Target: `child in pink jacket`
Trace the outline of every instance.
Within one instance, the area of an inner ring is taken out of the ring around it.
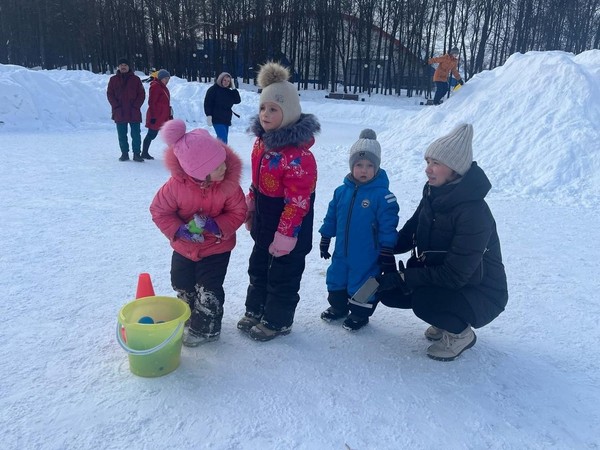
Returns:
[[[153,221],[168,239],[174,251],[171,264],[171,283],[179,297],[190,305],[192,312],[190,326],[184,331],[183,344],[190,347],[217,340],[220,334],[225,297],[223,285],[231,253],[236,243],[236,231],[244,222],[247,209],[244,194],[240,185],[242,162],[232,149],[212,136],[205,129],[197,129],[186,133],[185,121],[172,119],[161,128],[161,136],[168,145],[165,155],[165,162],[171,173],[170,179],[159,189],[152,202],[150,209]]]

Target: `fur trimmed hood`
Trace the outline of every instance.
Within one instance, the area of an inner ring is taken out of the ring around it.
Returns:
[[[252,118],[250,127],[248,129],[249,132],[262,139],[267,150],[271,150],[282,147],[289,146],[298,146],[305,142],[309,142],[313,139],[315,134],[320,132],[321,128],[317,118],[311,114],[301,114],[299,120],[294,124],[286,127],[271,131],[267,133],[260,124],[259,116],[257,115]]]

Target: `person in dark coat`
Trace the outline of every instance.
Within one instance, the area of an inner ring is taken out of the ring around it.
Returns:
[[[131,71],[129,62],[125,57],[118,60],[118,72],[110,78],[107,90],[107,97],[112,109],[112,119],[115,121],[116,125],[121,153],[120,161],[125,161],[129,160],[129,145],[127,131],[129,126],[131,134],[133,157],[133,161],[142,162],[145,160],[141,157],[141,136],[140,125],[142,121],[141,108],[145,99],[145,92],[140,78]]]
[[[232,108],[234,104],[239,104],[241,101],[240,95],[233,82],[231,75],[226,72],[222,72],[217,78],[214,84],[207,90],[204,101],[204,110],[207,117],[207,124],[213,127],[218,138],[222,140],[226,144],[228,141],[228,130],[231,125],[232,113]]]
[[[431,325],[424,334],[433,343],[427,350],[428,356],[435,360],[450,361],[475,344],[476,336],[472,329],[486,326],[504,310],[508,299],[507,281],[502,259],[500,243],[494,218],[484,198],[491,188],[491,184],[483,170],[473,161],[472,152],[473,127],[469,123],[458,126],[449,134],[434,141],[425,152],[427,183],[423,190],[423,196],[415,212],[399,232],[394,253],[412,252],[405,270],[382,275],[377,299],[389,307],[411,308],[418,317]]]
[[[153,160],[154,158],[149,153],[149,149],[151,142],[155,139],[164,123],[173,118],[170,103],[170,93],[167,85],[170,79],[170,74],[166,69],[161,69],[156,74],[156,78],[150,82],[148,109],[146,115],[146,123],[145,125],[148,130],[143,142],[142,153],[141,155],[143,159]]]
[[[312,247],[315,193],[317,178],[317,164],[311,149],[315,141],[315,134],[320,131],[320,125],[315,115],[302,113],[298,94],[295,86],[289,82],[289,70],[273,61],[262,66],[257,79],[263,89],[260,96],[259,115],[252,120],[250,130],[256,136],[251,155],[252,183],[247,197],[248,212],[246,226],[250,231],[254,244],[249,260],[249,283],[245,302],[246,311],[236,327],[257,341],[267,341],[290,333],[299,297],[300,284],[305,267],[305,259]]]

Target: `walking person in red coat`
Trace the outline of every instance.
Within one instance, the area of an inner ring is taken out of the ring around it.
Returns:
[[[153,221],[168,239],[173,250],[171,265],[171,283],[179,298],[187,302],[192,310],[190,325],[184,330],[183,345],[193,347],[217,340],[220,335],[225,297],[223,286],[232,250],[236,244],[236,230],[244,223],[247,209],[244,194],[240,184],[242,162],[232,149],[203,129],[197,129],[186,133],[185,121],[176,119],[167,122],[161,129],[161,136],[169,146],[165,154],[165,162],[172,175],[159,190],[152,202],[150,209]]]
[[[125,58],[118,59],[118,72],[110,78],[107,90],[107,97],[112,109],[112,118],[115,122],[118,134],[119,144],[122,155],[118,160],[125,161],[129,160],[129,145],[127,133],[128,127],[130,128],[133,154],[133,161],[142,162],[145,160],[141,157],[141,136],[140,125],[142,121],[141,108],[145,99],[145,92],[140,78],[131,71],[129,61]]]
[[[146,127],[148,131],[144,139],[141,155],[143,159],[153,160],[154,158],[149,153],[149,148],[151,143],[156,137],[160,129],[165,122],[173,118],[170,103],[170,93],[167,85],[170,79],[170,74],[166,69],[162,69],[157,72],[156,79],[152,80],[150,84],[148,105],[148,109],[146,115]]]

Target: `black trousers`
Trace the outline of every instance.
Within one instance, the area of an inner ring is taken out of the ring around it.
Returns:
[[[248,271],[250,283],[248,287],[245,305],[247,311],[258,317],[262,317],[263,321],[274,328],[288,327],[292,325],[296,307],[299,301],[299,291],[301,279],[305,268],[305,253],[292,251],[290,254],[276,258],[269,254],[268,250],[254,245],[249,261],[249,267]]]
[[[187,302],[192,312],[190,328],[197,333],[206,336],[214,336],[220,334],[225,296],[223,285],[231,253],[227,252],[206,257],[197,262],[188,259],[176,252],[173,252],[171,268],[171,283],[179,298]]]
[[[446,95],[449,89],[449,85],[448,82],[441,82],[437,81],[435,82],[436,86],[436,89],[433,101],[434,105],[436,105],[440,104],[440,100]]]
[[[143,153],[148,153],[149,148],[152,141],[156,138],[158,134],[158,130],[148,129],[147,133],[143,141],[143,145],[142,150]]]
[[[453,291],[433,286],[415,289],[412,294],[407,296],[396,290],[382,292],[377,294],[377,300],[389,307],[407,309],[412,309],[415,315],[424,321],[437,327],[453,333],[460,333],[470,324],[475,323],[475,315],[466,298],[458,291]]]

